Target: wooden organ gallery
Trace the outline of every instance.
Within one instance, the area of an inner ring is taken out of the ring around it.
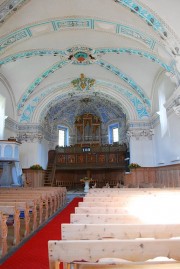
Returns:
[[[63,147],[58,147],[54,150],[49,151],[49,165],[55,165],[54,183],[59,186],[66,186],[70,188],[77,188],[82,185],[79,179],[86,177],[93,179],[92,184],[96,183],[97,187],[101,187],[108,183],[112,187],[118,183],[123,184],[123,175],[126,168],[125,156],[126,154],[127,148],[125,144],[121,145],[117,144],[111,144],[101,145],[101,123],[99,118],[95,115],[86,113],[84,115],[76,117],[75,125],[76,133],[76,144],[71,146]]]

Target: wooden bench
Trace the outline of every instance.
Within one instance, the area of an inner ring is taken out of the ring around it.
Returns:
[[[32,228],[33,232],[38,226],[42,224],[43,220],[47,220],[49,216],[50,216],[57,211],[59,207],[63,206],[66,200],[66,195],[67,193],[66,188],[61,188],[44,187],[40,188],[34,189],[30,188],[0,188],[0,209],[4,213],[1,213],[2,217],[0,221],[1,247],[0,251],[3,255],[7,253],[8,247],[8,240],[12,237],[11,226],[7,226],[4,220],[5,218],[7,221],[9,214],[14,216],[12,220],[14,223],[12,227],[14,229],[13,234],[13,241],[15,245],[19,244],[22,238],[22,234],[21,232],[23,226],[23,237],[29,235]],[[20,211],[21,213],[21,220],[20,217]]]
[[[83,240],[87,239],[91,240],[98,239],[106,239],[110,238],[121,239],[149,238],[164,239],[175,237],[180,237],[180,225],[178,224],[135,224],[125,224],[127,225],[121,224],[113,223],[107,224],[101,224],[97,223],[93,224],[76,224],[71,223],[67,224],[61,224],[61,232],[62,240]]]
[[[127,207],[128,203],[128,201],[121,201],[119,202],[79,202],[78,205],[80,207],[96,207],[94,206],[101,207],[120,207],[124,206],[122,207]]]
[[[42,213],[43,215],[42,208],[42,202],[37,199],[24,198],[9,198],[3,197],[5,198],[0,197],[0,204],[1,202],[7,204],[10,202],[13,203],[17,204],[16,203],[26,202],[29,207],[29,209],[32,213],[33,219],[33,229],[34,231],[42,222],[42,218],[43,220]],[[37,217],[39,217],[39,225],[38,225],[37,221]],[[38,211],[37,209],[38,206]]]
[[[43,206],[45,207],[44,220],[47,220],[48,218],[48,199],[46,195],[38,193],[38,194],[32,192],[28,193],[29,192],[23,193],[22,191],[18,191],[14,193],[15,192],[11,191],[9,192],[5,192],[1,193],[0,191],[0,202],[2,199],[9,200],[7,199],[21,200],[19,199],[26,200],[36,200],[38,209],[39,209],[40,219],[40,223],[42,223],[43,219]]]
[[[71,223],[78,224],[76,223],[89,224],[101,223],[103,224],[108,223],[131,224],[147,224],[148,222],[138,216],[134,216],[130,214],[71,214],[70,218],[71,222]],[[151,219],[151,224],[159,224],[162,222],[155,220]],[[177,224],[180,223],[180,217],[173,223]],[[169,219],[169,220],[171,224],[171,219]]]
[[[0,211],[0,257],[3,257],[7,252],[8,247],[7,240],[8,229],[7,224],[7,218],[9,218]]]
[[[135,240],[121,240],[117,239],[97,240],[52,240],[48,242],[49,264],[49,269],[57,269],[60,262],[71,264],[93,263],[97,265],[100,260],[104,258],[109,258],[109,263],[107,259],[106,261],[107,264],[118,264],[124,265],[123,269],[126,268],[134,268],[133,265],[139,263],[144,264],[148,264],[147,260],[156,258],[157,257],[166,257],[178,261],[178,266],[180,266],[180,239],[145,239],[139,238]],[[170,269],[175,262],[170,261],[169,269]],[[122,259],[119,261],[112,261],[113,257],[115,259]],[[159,264],[163,264],[163,262],[159,262]]]
[[[32,195],[30,194],[37,195],[41,195],[43,200],[43,204],[45,204],[46,210],[46,219],[54,213],[56,212],[59,207],[63,206],[66,200],[66,195],[67,193],[66,188],[48,187],[40,187],[35,189],[33,188],[20,188],[16,189],[12,188],[11,189],[3,188],[0,189],[0,193],[12,194],[19,194],[19,195],[23,194]],[[49,204],[49,214],[48,211],[48,202]]]
[[[57,209],[65,204],[66,200],[67,191],[66,187],[37,187],[39,188],[35,188],[37,189],[35,190],[46,191],[52,192],[52,196],[55,196],[57,201]]]
[[[75,207],[75,213],[78,214],[100,214],[98,213],[105,214],[126,214],[130,212],[128,211],[130,211],[128,207]]]
[[[137,214],[132,214],[129,210],[129,205],[137,199],[147,197],[146,193],[132,192],[130,190],[128,194],[124,192],[122,196],[113,191],[112,197],[104,197],[105,195],[97,197],[90,197],[87,195],[84,199],[84,201],[79,203],[79,207],[75,209],[75,213],[70,216],[71,224],[62,224],[62,241],[49,241],[48,245],[50,269],[59,268],[59,262],[67,263],[69,267],[72,265],[81,265],[81,269],[89,266],[101,265],[103,260],[108,266],[119,264],[121,269],[159,269],[157,268],[166,269],[180,268],[180,252],[178,249],[180,246],[180,215],[176,206],[175,211],[179,218],[176,223],[170,223],[162,224],[155,220],[153,224],[145,221]],[[157,202],[158,193],[165,193],[163,192],[155,192],[147,198],[151,201]],[[175,202],[178,195],[174,195],[172,203]],[[158,257],[161,257],[160,261],[150,260]],[[150,209],[146,209],[147,213],[151,213],[151,204]],[[167,261],[163,261],[162,257],[166,257]],[[175,261],[169,260],[174,259]],[[170,220],[171,222],[171,213]]]
[[[23,212],[24,214],[24,220],[25,226],[24,235],[25,237],[29,235],[30,231],[29,222],[30,224],[29,209],[29,204],[28,206],[27,202],[8,202],[10,201],[6,202],[7,201],[1,202],[0,200],[0,212],[1,210],[4,214],[4,210],[3,209],[7,207],[12,206],[18,209],[20,211],[18,212]]]
[[[11,215],[13,215],[14,225],[13,223],[14,231],[14,236],[13,243],[14,245],[18,245],[20,242],[20,211],[15,207],[17,206],[1,206],[0,204],[0,211],[4,214],[2,215],[6,215],[8,217]]]
[[[145,194],[162,193],[180,193],[180,188],[165,188],[167,189],[161,188],[142,188],[144,189],[138,188],[109,188],[97,188],[93,189],[89,189],[89,191],[86,195],[87,197],[94,196],[111,196],[115,194],[128,194],[132,193],[136,194]]]

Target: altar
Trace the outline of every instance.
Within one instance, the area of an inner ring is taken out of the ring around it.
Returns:
[[[81,179],[80,181],[84,183],[84,193],[88,193],[90,186],[90,182],[94,181],[90,178],[84,177],[86,178]]]

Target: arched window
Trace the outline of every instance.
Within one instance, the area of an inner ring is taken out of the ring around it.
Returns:
[[[109,137],[109,144],[118,143],[119,141],[119,125],[118,123],[114,123],[114,124],[109,125],[109,129],[108,133]]]
[[[60,147],[68,146],[69,144],[69,140],[68,142],[69,138],[69,131],[67,127],[62,126],[58,126],[59,136],[59,143],[58,143]]]
[[[165,135],[168,130],[167,118],[166,107],[165,109],[164,105],[166,102],[165,90],[164,83],[159,90],[158,95],[159,93],[159,111],[158,113],[160,117],[161,132],[162,138]]]
[[[4,134],[4,130],[5,114],[5,99],[1,94],[0,96],[0,139],[3,139]]]

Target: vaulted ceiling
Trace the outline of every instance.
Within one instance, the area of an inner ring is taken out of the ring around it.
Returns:
[[[157,99],[156,86],[160,78],[170,85],[168,95],[171,96],[174,90],[179,86],[180,78],[179,74],[180,26],[180,2],[176,0],[167,1],[161,0],[145,0],[141,1],[125,0],[32,0],[0,0],[0,73],[7,85],[12,98],[13,116],[16,121],[23,124],[32,123],[41,123],[45,119],[54,124],[69,124],[73,123],[75,116],[85,112],[96,113],[105,124],[111,119],[120,118],[124,113],[129,121],[149,120],[157,110]]]

